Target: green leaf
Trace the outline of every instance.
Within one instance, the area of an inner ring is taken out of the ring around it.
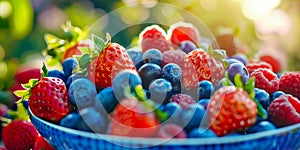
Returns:
[[[228,72],[225,72],[225,80],[222,81],[222,85],[225,86],[232,86],[231,81],[229,79]]]
[[[106,45],[103,39],[93,34],[92,35],[92,39],[94,43],[94,47],[95,47],[97,51],[101,52],[105,47]]]
[[[25,95],[29,95],[31,93],[27,90],[19,90],[12,92],[18,97],[22,97],[20,98],[27,96]]]
[[[46,33],[44,36],[44,39],[47,45],[50,45],[58,43],[61,39],[51,34]]]
[[[83,54],[90,54],[92,50],[90,49],[92,48],[86,47],[78,47],[78,48],[81,52]]]
[[[28,83],[24,84],[22,84],[22,88],[23,87],[26,89],[30,89],[30,88],[34,87],[39,80],[37,79],[30,79]]]
[[[261,118],[266,119],[267,117],[267,116],[263,111],[264,108],[263,107],[258,100],[254,99],[253,99],[257,106],[258,112],[258,114]]]
[[[138,99],[138,100],[142,101],[146,101],[147,99],[146,95],[142,86],[143,85],[138,85],[134,87],[134,91]]]
[[[46,67],[45,63],[43,63],[42,70],[42,77],[47,77],[48,73],[48,69]]]
[[[241,76],[239,73],[235,75],[234,78],[234,82],[236,86],[237,87],[243,89],[244,89],[244,87],[242,81]]]
[[[255,79],[256,78],[252,77],[246,82],[248,83],[246,83],[244,88],[246,92],[247,92],[251,99],[254,99],[255,95],[254,86],[255,88]]]
[[[79,60],[78,63],[79,61],[79,66],[82,68],[86,67],[89,63],[90,62],[90,58],[88,54],[84,54]]]
[[[156,109],[154,112],[159,121],[159,122],[163,122],[167,120],[169,115],[167,112],[160,111],[159,109]]]

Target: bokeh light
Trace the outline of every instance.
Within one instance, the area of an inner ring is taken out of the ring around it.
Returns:
[[[12,9],[13,9],[11,5],[8,1],[0,1],[0,16],[1,18],[5,18],[9,17],[12,13]]]

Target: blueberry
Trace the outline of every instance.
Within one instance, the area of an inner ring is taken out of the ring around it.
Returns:
[[[28,110],[28,100],[23,100],[22,103],[26,110],[27,108]]]
[[[217,137],[217,136],[211,129],[207,129],[203,128],[199,127],[201,128],[195,128],[189,132],[188,137],[189,138],[208,138]]]
[[[159,50],[155,49],[148,49],[143,55],[143,59],[144,63],[153,63],[158,65],[161,66],[162,62],[162,54]]]
[[[230,65],[227,70],[229,79],[233,82],[234,82],[234,78],[236,74],[240,74],[241,76],[241,78],[244,85],[249,79],[249,74],[247,69],[243,64],[239,63],[234,63]]]
[[[164,104],[171,98],[172,94],[172,86],[170,82],[164,79],[160,78],[161,79],[155,79],[149,86],[149,90],[151,97],[151,99],[155,102],[160,104]]]
[[[263,121],[259,122],[258,124],[256,124],[248,129],[246,132],[247,133],[255,133],[265,131],[272,130],[276,129],[275,125],[268,121]]]
[[[155,64],[151,63],[147,63],[143,65],[138,71],[138,73],[142,80],[142,84],[144,88],[144,89],[148,90],[149,88],[150,83],[154,80],[162,77],[162,74],[161,67]]]
[[[191,41],[187,40],[183,41],[180,43],[180,49],[184,51],[186,53],[188,53],[195,49],[196,49],[196,45]]]
[[[81,116],[81,117],[77,123],[77,129],[85,131],[92,131],[98,133],[105,133],[106,130],[109,123],[108,120],[108,116],[104,112],[100,112],[98,111],[93,107],[88,107],[83,109],[79,112]]]
[[[181,82],[180,80],[182,76],[182,70],[179,65],[178,65],[174,63],[168,63],[170,64],[166,64],[162,69],[162,74],[164,79],[166,79],[171,82],[173,91],[177,94],[180,93],[181,89]]]
[[[68,128],[77,129],[76,124],[77,124],[80,117],[81,117],[78,113],[72,112],[74,113],[71,113],[66,116],[60,121],[60,125]]]
[[[208,105],[210,101],[210,99],[200,99],[198,102],[198,104],[202,105],[205,110],[206,110]]]
[[[230,64],[228,65],[230,65],[234,63],[243,63],[238,60],[229,58],[225,60]]]
[[[97,94],[98,98],[98,102],[101,102],[94,104],[97,106],[95,106],[98,111],[102,111],[103,107],[107,113],[111,113],[115,108],[119,102],[116,98],[114,94],[113,88],[112,87],[108,87],[102,90]]]
[[[273,93],[272,94],[272,101],[282,95],[286,93],[282,92],[283,91],[277,91]]]
[[[136,71],[130,70],[123,70],[117,74],[114,78],[112,82],[112,86],[115,96],[116,97],[118,101],[121,101],[124,97],[125,99],[125,90],[128,86],[132,92],[136,86],[142,84],[142,80],[139,76]]]
[[[267,110],[270,104],[271,103],[269,94],[264,90],[263,89],[255,88],[254,87],[255,95],[255,99],[257,99],[263,107],[263,108]]]
[[[243,54],[236,54],[232,56],[229,58],[235,59],[241,62],[245,65],[247,65],[248,61],[245,55]]]
[[[71,84],[71,83],[80,78],[84,78],[84,77],[78,74],[73,74],[67,78],[66,83],[66,87],[69,88],[69,87]]]
[[[63,72],[62,72],[58,70],[50,70],[47,75],[49,77],[56,77],[62,79],[66,84],[66,78]]]
[[[95,85],[89,80],[85,78],[80,78],[71,83],[71,84],[68,91],[70,101],[74,104],[80,109],[84,107],[90,106],[90,105],[94,104],[95,101],[97,97],[97,93]]]
[[[187,131],[190,131],[195,128],[199,128],[200,125],[204,116],[205,112],[205,110],[202,105],[201,105],[197,103],[191,105],[187,108],[182,111],[181,119],[182,121],[180,122],[184,123],[186,132]]]
[[[164,108],[164,111],[169,114],[167,122],[170,123],[180,124],[181,123],[180,121],[181,113],[182,109],[180,105],[174,102],[169,102],[171,103],[167,103]]]
[[[129,56],[134,64],[136,68],[137,69],[138,69],[144,64],[143,59],[143,53],[141,52],[142,51],[135,48],[131,48],[133,49],[128,49],[127,52]]]
[[[72,73],[73,69],[77,67],[78,65],[77,60],[76,62],[75,58],[68,58],[64,60],[62,64],[63,70],[66,78],[68,78]]]
[[[204,80],[203,79],[200,83],[199,81],[198,88],[199,99],[207,98],[209,99],[212,95],[214,92],[214,88],[213,84],[210,81]]]
[[[151,98],[151,95],[149,91],[145,89],[144,90],[144,91],[148,100],[149,99]]]

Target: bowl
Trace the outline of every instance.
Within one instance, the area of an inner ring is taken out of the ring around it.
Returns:
[[[76,130],[60,126],[46,121],[35,116],[29,109],[30,118],[33,124],[44,138],[49,141],[52,146],[59,150],[70,149],[75,150],[80,149],[99,150],[97,149],[105,150],[128,149],[139,148],[152,150],[189,149],[198,149],[209,150],[213,149],[224,150],[233,149],[237,150],[256,149],[269,149],[267,150],[288,149],[293,150],[300,149],[300,123],[298,124],[280,128],[275,130],[267,131],[245,135],[231,136],[212,138],[199,138],[177,139],[146,138],[139,138],[116,136],[104,134],[99,134]]]

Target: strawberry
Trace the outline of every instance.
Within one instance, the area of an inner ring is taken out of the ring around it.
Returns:
[[[87,69],[88,73],[88,78],[95,83],[97,89],[102,89],[107,87],[112,86],[112,80],[116,74],[125,69],[128,69],[136,71],[136,69],[132,61],[127,53],[125,48],[117,43],[114,43],[110,42],[110,37],[108,34],[106,43],[100,38],[94,35],[92,36],[95,46],[96,54],[93,54],[97,56],[91,56],[92,60],[89,64]],[[84,60],[85,57],[80,58]],[[79,65],[82,67],[82,64]],[[80,59],[79,62],[80,64]]]
[[[171,49],[171,44],[167,41],[166,37],[166,33],[165,32],[162,28],[157,25],[147,26],[140,34],[139,37],[139,42],[141,46],[142,50],[143,53],[149,49],[153,48],[156,49],[160,50],[163,54],[163,52]]]
[[[33,150],[55,150],[43,137],[39,135],[36,140]]]
[[[252,72],[255,72],[253,71],[260,68],[264,68],[272,70],[272,66],[269,64],[265,62],[251,62],[253,63],[248,63],[246,66],[247,69],[249,73],[250,76]]]
[[[269,118],[276,126],[281,127],[298,123],[300,123],[300,101],[295,97],[289,94],[283,94],[272,101],[268,109],[269,114]]]
[[[208,117],[209,119],[210,127],[218,136],[222,136],[231,133],[239,131],[243,131],[252,126],[256,121],[257,111],[258,113],[257,107],[254,101],[250,99],[249,95],[245,91],[234,86],[225,86],[216,91],[211,98],[210,102],[207,108]]]
[[[184,59],[186,55],[186,53],[181,50],[177,49],[179,50],[170,50],[163,52],[162,61],[162,66],[163,68],[166,64],[170,63],[174,63],[178,65],[182,68],[184,64]]]
[[[179,104],[184,110],[186,108],[190,105],[196,103],[195,101],[190,95],[186,94],[177,94],[173,95],[170,99],[170,102],[174,102]]]
[[[18,71],[15,75],[15,79],[17,82],[18,83],[23,84],[28,83],[29,80],[34,78],[39,79],[40,79],[41,76],[40,69],[36,68],[32,68],[34,69],[22,70]]]
[[[2,139],[5,146],[8,150],[28,150],[33,148],[37,137],[38,137],[38,132],[32,123],[26,121],[20,120],[15,120],[13,121],[3,128],[2,133]]]
[[[279,80],[277,76],[272,70],[263,68],[260,68],[255,70],[251,73],[250,77],[255,77],[255,87],[262,89],[266,91],[270,94],[271,94],[279,89]]]
[[[300,72],[286,72],[280,77],[279,86],[279,90],[280,90],[288,94],[290,94],[300,99]]]
[[[168,34],[172,43],[173,44],[179,47],[180,47],[181,42],[186,41],[190,41],[194,43],[196,45],[198,45],[198,43],[200,40],[200,36],[198,31],[194,25],[190,23],[183,22],[179,22],[174,24],[173,24],[168,31]]]
[[[64,62],[65,59],[73,57],[75,55],[80,55],[82,54],[80,50],[79,51],[79,47],[87,47],[91,46],[87,43],[82,42],[80,43],[79,41],[78,43],[72,46],[65,51],[64,51],[62,55],[61,62]]]
[[[281,71],[281,64],[279,60],[278,60],[274,57],[270,55],[264,55],[260,57],[260,60],[267,63],[271,65],[272,67],[273,72],[277,73]]]

